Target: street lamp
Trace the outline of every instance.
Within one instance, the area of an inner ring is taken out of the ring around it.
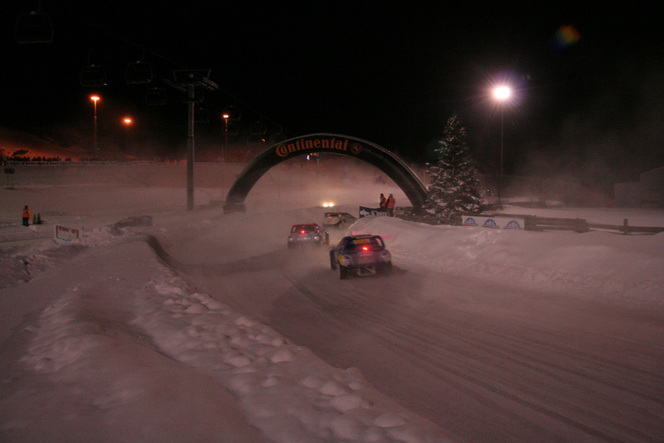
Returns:
[[[225,152],[227,149],[228,128],[228,122],[230,117],[229,113],[226,112],[222,114],[222,118],[223,118],[225,123],[224,134],[224,145],[222,149],[222,162],[226,163],[225,162]]]
[[[129,133],[129,129],[133,123],[133,121],[131,117],[127,116],[122,119],[122,123],[123,123],[126,129],[125,132],[125,150],[128,151],[132,151],[130,150],[129,141],[130,138]]]
[[[94,143],[93,141],[94,151],[96,152],[98,148],[97,141],[98,127],[97,122],[97,103],[100,99],[100,97],[95,95],[91,96],[90,95],[90,99],[93,101],[94,117]]]
[[[511,88],[508,86],[499,86],[494,88],[493,92],[494,98],[498,101],[500,106],[501,126],[500,156],[499,184],[498,185],[498,198],[499,208],[502,209],[502,197],[503,175],[503,163],[504,141],[504,116],[503,118],[504,103],[511,97]]]

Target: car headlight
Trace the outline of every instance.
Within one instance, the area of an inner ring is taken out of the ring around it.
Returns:
[[[319,235],[315,235],[314,237],[313,235],[313,239],[316,241],[320,240],[320,236]]]

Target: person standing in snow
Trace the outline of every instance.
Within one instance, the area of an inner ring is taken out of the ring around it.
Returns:
[[[29,226],[29,221],[31,217],[31,211],[28,206],[29,205],[25,205],[23,210],[22,217],[22,222],[23,226]]]
[[[395,199],[392,194],[389,194],[388,198],[387,199],[387,204],[388,216],[392,217],[393,215],[394,217]]]
[[[379,206],[381,209],[386,208],[387,203],[383,193],[381,193],[380,196],[380,201]]]

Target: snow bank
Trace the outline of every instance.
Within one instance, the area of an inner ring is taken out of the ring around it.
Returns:
[[[107,440],[208,440],[257,441],[317,441],[436,442],[445,440],[440,429],[371,388],[357,369],[333,368],[302,347],[292,344],[271,329],[190,287],[177,273],[160,260],[156,238],[140,233],[141,229],[115,229],[110,227],[92,232],[78,245],[58,245],[48,241],[22,256],[25,263],[40,262],[39,270],[33,265],[29,282],[5,290],[5,302],[19,296],[50,301],[36,320],[23,328],[30,336],[27,352],[17,364],[23,368],[22,380],[11,382],[12,395],[2,395],[0,433],[3,439],[41,439],[53,433],[64,438],[96,439],[103,434]],[[27,395],[44,400],[41,406],[30,411]]]
[[[664,306],[664,275],[661,271],[664,267],[664,234],[629,236],[600,231],[586,233],[514,231],[474,227],[434,226],[386,217],[369,217],[358,220],[347,232],[379,234],[384,237],[396,265],[425,269],[457,275],[469,275],[495,282],[537,289],[544,292],[553,291],[563,292],[582,297],[601,297],[609,301],[625,304],[643,304]]]

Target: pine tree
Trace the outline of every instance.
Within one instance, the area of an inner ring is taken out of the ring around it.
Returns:
[[[424,209],[438,224],[451,223],[455,214],[464,213],[478,213],[481,208],[482,201],[477,170],[472,159],[466,140],[466,131],[458,116],[454,115],[448,119],[443,138],[438,141],[439,146],[434,150],[438,160],[427,168],[427,173],[430,180],[430,185],[427,192],[427,199],[424,205]]]

